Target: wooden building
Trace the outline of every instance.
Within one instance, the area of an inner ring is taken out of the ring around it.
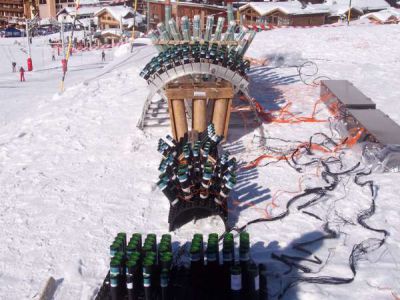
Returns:
[[[272,24],[282,26],[302,26],[321,25],[325,24],[325,20],[330,11],[328,6],[320,4],[313,4],[305,5],[299,1],[291,1],[287,2],[250,2],[239,8],[239,12],[241,20],[244,25]]]
[[[171,16],[176,19],[181,19],[179,18],[183,16],[187,16],[191,21],[195,15],[200,15],[201,19],[201,26],[204,26],[208,15],[214,15],[216,19],[220,16],[226,16],[226,7],[208,4],[197,3],[191,2],[171,2]],[[165,22],[165,6],[169,5],[168,2],[160,0],[149,0],[149,5],[150,17],[149,22],[150,28],[156,28],[156,25],[161,22]]]
[[[361,17],[369,20],[373,23],[380,24],[399,24],[400,22],[400,9],[391,8],[389,9],[376,12],[369,13]]]
[[[28,0],[0,0],[0,27],[4,28],[4,27],[8,25],[9,21],[13,19],[16,20],[21,20],[25,18],[26,17],[30,17],[30,5]]]
[[[96,12],[94,16],[98,18],[98,23],[97,25],[100,30],[111,29],[117,29],[115,28],[124,29],[131,29],[134,24],[135,28],[140,26],[143,22],[143,16],[132,9],[133,8],[122,6],[108,6],[110,7],[105,7]]]

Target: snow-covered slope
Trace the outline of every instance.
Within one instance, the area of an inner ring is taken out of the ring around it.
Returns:
[[[61,71],[55,69],[29,74],[27,83],[21,84],[4,72],[0,78],[20,90],[18,94],[10,87],[4,89],[0,109],[0,219],[1,232],[0,261],[0,299],[33,299],[50,275],[60,281],[55,299],[92,299],[107,270],[109,243],[118,231],[166,233],[167,229],[168,202],[155,186],[160,155],[156,152],[157,139],[167,133],[169,129],[141,132],[136,126],[147,92],[146,83],[137,74],[155,52],[153,46],[136,46],[132,54],[120,51],[115,59],[102,69],[92,68],[86,64],[99,62],[99,53],[73,57],[71,63],[83,71],[68,72],[66,91],[61,95],[56,94],[57,86],[51,92],[43,90],[45,86],[57,85]],[[377,103],[378,107],[400,122],[398,110],[400,64],[398,56],[400,25],[303,29],[282,29],[258,34],[248,53],[251,57],[268,58],[271,65],[253,68],[250,73],[252,93],[267,109],[276,109],[292,101],[291,111],[300,116],[309,116],[319,96],[319,87],[306,85],[300,81],[295,66],[307,60],[314,60],[319,66],[319,75],[350,80]],[[294,278],[325,276],[352,278],[352,273],[348,265],[353,246],[369,238],[382,239],[384,234],[366,229],[357,223],[357,215],[371,205],[370,191],[355,184],[353,174],[340,176],[338,187],[319,202],[305,210],[319,218],[306,214],[295,208],[307,200],[302,200],[292,207],[288,216],[280,221],[255,224],[248,227],[253,244],[252,254],[255,261],[268,261],[271,299],[275,299]],[[376,214],[366,222],[373,227],[387,229],[390,234],[383,246],[363,257],[357,267],[357,275],[352,283],[344,285],[323,285],[303,283],[288,290],[283,299],[391,299],[400,294],[400,272],[398,264],[400,233],[397,173],[368,175],[379,186]],[[240,173],[230,209],[230,223],[239,227],[256,218],[276,216],[283,212],[289,199],[306,188],[326,185],[320,174],[323,168],[320,164],[303,167],[301,174],[283,161]],[[271,147],[286,148],[298,143],[278,140],[273,138],[304,142],[319,131],[332,136],[328,122],[291,124],[265,124],[262,128],[233,130],[225,147],[244,164],[264,153]],[[322,240],[306,247],[321,260],[321,265],[303,261],[311,270],[310,274],[295,269],[286,276],[287,266],[270,258],[272,253],[307,256],[292,249],[293,243],[310,241],[324,235],[323,226],[326,222],[338,234],[337,238]],[[223,226],[217,218],[187,225],[173,234],[173,240],[186,241],[195,232],[223,232]],[[360,160],[357,151],[345,150],[341,156],[344,170],[351,168]],[[326,121],[330,115],[321,105],[316,118]],[[321,158],[331,154],[317,153],[311,158]],[[332,171],[340,171],[339,165],[331,164]],[[362,164],[357,170],[368,169]],[[334,140],[340,140],[334,131]]]

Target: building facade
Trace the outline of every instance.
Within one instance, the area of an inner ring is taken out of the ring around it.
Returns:
[[[309,5],[305,8],[301,3],[293,1],[293,2],[261,3],[253,2],[247,4],[241,7],[239,10],[240,17],[243,24],[249,26],[262,24],[266,25],[270,24],[280,26],[317,26],[325,24],[327,16],[329,15],[329,8],[318,4],[316,5]]]
[[[187,16],[191,21],[195,15],[200,15],[201,25],[202,29],[205,25],[206,19],[208,15],[213,15],[216,19],[220,16],[226,17],[226,7],[213,5],[196,3],[190,2],[171,2],[171,15],[173,19],[179,20],[183,16]],[[168,5],[165,1],[149,0],[149,23],[150,29],[154,29],[158,23],[163,22],[165,23],[165,6]]]
[[[4,27],[8,25],[8,23],[12,20],[21,20],[25,18],[26,17],[30,17],[30,6],[29,1],[25,0],[0,0],[0,27]]]

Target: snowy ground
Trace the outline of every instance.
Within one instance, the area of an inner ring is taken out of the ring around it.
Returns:
[[[137,74],[155,52],[153,47],[138,43],[133,52],[119,50],[107,52],[107,63],[101,64],[99,52],[83,53],[72,57],[66,84],[67,90],[61,95],[57,94],[61,77],[60,62],[51,62],[50,50],[40,39],[33,46],[34,72],[27,74],[27,83],[18,82],[17,74],[10,73],[12,58],[20,64],[26,60],[20,45],[6,39],[0,39],[0,87],[3,96],[0,100],[0,221],[2,243],[0,247],[0,299],[36,299],[38,292],[50,275],[60,282],[54,299],[92,299],[107,270],[109,243],[118,231],[166,233],[168,204],[161,192],[156,189],[157,169],[160,157],[156,150],[157,139],[167,133],[169,129],[143,132],[135,128],[147,93],[146,83]],[[399,107],[400,63],[398,54],[400,25],[376,26],[360,25],[348,28],[280,29],[258,34],[247,55],[257,58],[268,58],[270,65],[251,69],[252,93],[267,109],[277,109],[290,101],[294,103],[290,110],[302,116],[309,116],[319,95],[319,87],[309,86],[300,81],[295,66],[311,59],[318,64],[320,74],[336,79],[349,79],[376,102],[379,108],[400,123]],[[348,262],[353,246],[368,238],[383,239],[383,234],[364,229],[357,222],[357,214],[369,207],[371,198],[367,187],[363,188],[353,184],[354,173],[342,177],[337,188],[321,201],[305,210],[321,218],[312,217],[295,208],[305,200],[291,207],[289,216],[280,221],[255,224],[248,227],[253,242],[252,255],[256,261],[267,261],[270,267],[270,298],[276,299],[286,285],[299,276],[310,277],[322,276],[353,277]],[[399,243],[400,232],[397,173],[368,175],[379,187],[376,214],[366,221],[371,227],[385,229],[391,233],[382,247],[364,256],[357,266],[357,275],[352,283],[345,285],[323,285],[303,283],[289,290],[283,299],[394,299],[400,295]],[[305,167],[298,173],[284,161],[243,172],[233,195],[234,201],[230,208],[230,223],[240,226],[255,218],[276,216],[285,210],[288,199],[305,188],[324,185],[318,166]],[[312,271],[306,274],[296,269],[285,276],[286,266],[271,259],[271,252],[305,256],[290,249],[293,243],[312,240],[323,235],[323,225],[326,221],[339,237],[311,244],[306,248],[321,259],[322,264],[305,263]],[[245,164],[264,153],[266,146],[287,147],[288,143],[270,139],[260,141],[260,129],[233,130],[226,147]],[[323,132],[330,136],[329,123],[269,124],[262,129],[267,138],[281,138],[306,142],[313,133]],[[185,226],[173,234],[173,240],[186,241],[195,232],[223,232],[221,221],[215,219]],[[345,150],[342,156],[343,170],[354,166],[360,159],[356,151]],[[316,117],[326,120],[330,115],[322,106]],[[357,170],[367,168],[362,165]]]

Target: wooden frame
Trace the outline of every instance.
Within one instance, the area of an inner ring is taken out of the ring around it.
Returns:
[[[204,81],[200,80],[196,81],[191,78],[187,78],[183,77],[167,85],[165,89],[165,93],[168,99],[169,111],[172,134],[177,141],[184,136],[188,131],[186,112],[183,108],[185,100],[192,102],[192,133],[204,131],[209,122],[213,122],[216,130],[216,134],[224,136],[224,141],[226,140],[228,133],[232,101],[234,94],[234,90],[232,84],[224,80],[216,81]]]

